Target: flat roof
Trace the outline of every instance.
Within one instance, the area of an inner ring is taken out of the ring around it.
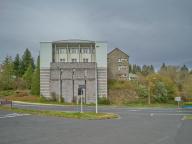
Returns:
[[[52,41],[47,42],[49,43],[108,43],[105,41],[96,41],[88,40],[74,39],[66,39],[68,40],[64,40]],[[47,43],[45,42],[39,42],[42,43]]]

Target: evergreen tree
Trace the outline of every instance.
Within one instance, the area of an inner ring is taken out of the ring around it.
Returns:
[[[147,65],[143,65],[142,70],[142,74],[145,76],[149,75],[148,74],[148,69]]]
[[[7,56],[4,61],[3,64],[3,71],[1,72],[0,79],[0,89],[3,90],[9,90],[13,88],[13,79],[14,81],[13,72],[13,62],[11,57]]]
[[[38,55],[37,61],[37,65],[35,71],[34,71],[32,79],[31,92],[33,95],[40,95],[40,66],[39,61],[39,57]]]
[[[31,53],[28,48],[27,48],[24,53],[22,57],[21,68],[21,74],[23,75],[26,71],[31,64],[31,66],[33,71],[34,67],[34,63],[33,59],[31,55]]]
[[[23,78],[26,82],[26,87],[29,89],[31,89],[31,84],[32,80],[33,70],[31,65],[29,65],[26,71],[23,76]]]
[[[154,73],[154,69],[153,65],[150,65],[150,73]]]
[[[166,71],[167,69],[167,65],[166,67],[165,63],[163,63],[160,69],[160,71]]]
[[[21,61],[19,55],[20,54],[17,54],[13,63],[14,65],[14,73],[17,78],[20,76],[21,76]]]
[[[189,70],[186,65],[183,65],[180,70],[184,72],[188,72]]]
[[[129,73],[132,73],[132,66],[133,65],[129,64]]]

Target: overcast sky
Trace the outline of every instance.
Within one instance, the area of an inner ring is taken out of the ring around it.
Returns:
[[[163,62],[176,65],[186,64],[192,66],[192,0],[0,0],[0,61],[1,63],[6,55],[14,56],[18,53],[22,54],[25,48],[29,48],[34,56],[37,56],[39,52],[39,41],[52,41],[66,39],[77,39],[100,40],[108,42],[108,51],[110,51],[116,47],[120,48],[130,55],[130,63],[133,63],[141,65],[146,64],[152,64],[156,67],[159,67]]]

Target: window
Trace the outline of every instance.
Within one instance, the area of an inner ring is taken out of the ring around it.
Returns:
[[[60,62],[65,62],[65,59],[60,59]]]
[[[73,62],[77,62],[77,59],[72,58],[74,59],[70,60]]]
[[[71,51],[70,52],[74,54],[78,53],[78,50],[80,49],[75,48],[71,48]]]
[[[125,70],[127,70],[127,66],[118,66],[118,71]]]
[[[83,62],[88,62],[88,58],[83,58]]]
[[[125,58],[118,58],[118,62],[123,62],[128,60]]]
[[[59,51],[60,54],[62,54],[66,53],[66,48],[60,48]]]
[[[60,52],[58,48],[56,48],[56,54],[60,54],[58,53]]]
[[[82,53],[87,54],[88,52],[88,48],[83,48],[82,51]]]

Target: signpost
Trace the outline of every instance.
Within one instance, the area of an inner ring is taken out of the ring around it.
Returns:
[[[79,85],[78,92],[79,97],[80,95],[81,105],[81,111],[79,112],[83,113],[83,95],[84,91],[82,90],[85,90],[85,85]]]
[[[180,106],[180,104],[179,104],[181,100],[181,97],[175,97],[175,100],[178,104],[178,109]]]

